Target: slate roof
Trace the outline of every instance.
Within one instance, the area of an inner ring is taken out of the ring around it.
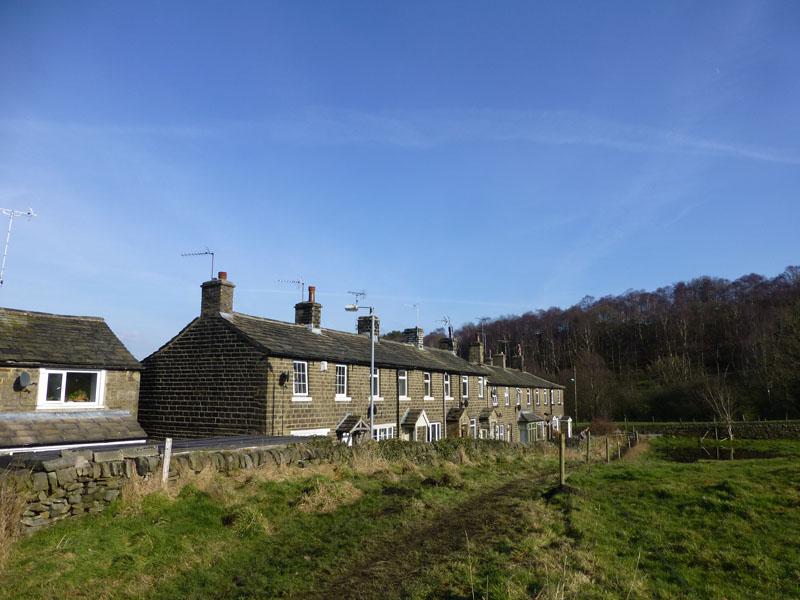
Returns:
[[[148,437],[130,411],[118,411],[68,411],[13,413],[0,414],[0,448],[30,447],[68,444],[143,439]]]
[[[516,387],[565,389],[564,386],[545,380],[528,372],[519,370],[499,367],[488,365],[483,365],[488,372],[488,381],[489,385],[500,385]]]
[[[493,412],[496,412],[494,408],[490,407],[491,408],[485,408],[480,411],[479,416],[479,420],[482,421],[488,420]]]
[[[411,427],[415,426],[420,417],[424,411],[423,409],[408,409],[404,415],[401,420],[401,427]]]
[[[463,415],[467,410],[466,408],[453,407],[448,410],[446,417],[447,422],[459,421]]]
[[[0,308],[0,364],[18,366],[57,366],[87,368],[122,369],[137,370],[143,368],[111,330],[101,317],[69,316]]]
[[[356,415],[348,415],[336,426],[336,432],[349,433],[353,431],[358,426],[359,430],[364,429],[369,432],[369,426],[364,422],[360,416]]]
[[[542,422],[547,420],[531,411],[521,411],[518,417],[518,422]]]
[[[229,314],[220,313],[221,317],[235,330],[270,355],[299,359],[335,361],[366,365],[370,364],[370,340],[368,336],[328,329],[322,329],[315,333],[304,325],[299,325],[237,313]],[[405,343],[383,340],[375,344],[375,363],[377,367],[405,368],[464,374],[486,375],[486,369],[462,359],[449,351],[426,347],[422,349]]]

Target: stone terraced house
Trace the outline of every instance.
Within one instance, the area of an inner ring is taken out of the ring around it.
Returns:
[[[571,436],[572,420],[564,415],[564,386],[550,382],[523,370],[523,357],[520,349],[511,358],[511,367],[506,367],[506,354],[499,353],[492,356],[492,365],[484,364],[484,346],[478,338],[469,346],[469,361],[487,370],[485,389],[479,389],[477,399],[483,411],[484,420],[478,420],[479,436],[505,440],[526,442],[550,439],[554,431],[565,431],[567,436]]]
[[[352,435],[368,433],[370,382],[370,316],[358,318],[358,334],[321,328],[321,305],[315,301],[315,288],[309,287],[309,300],[295,305],[295,324],[237,313],[233,309],[233,285],[222,272],[218,278],[202,284],[201,314],[172,339],[144,360],[139,406],[139,419],[149,436],[184,438],[252,434],[281,435],[324,435],[348,440]],[[422,330],[406,329],[407,343],[381,340],[376,317],[375,373],[372,378],[375,400],[374,435],[378,440],[399,437],[411,440],[436,439],[463,431],[448,432],[447,412],[469,398],[460,382],[465,381],[468,389],[476,390],[487,369],[459,358],[452,351],[422,347]]]
[[[112,443],[137,443],[145,441],[145,433],[137,421],[137,406],[141,365],[130,353],[111,330],[102,318],[59,315],[0,308],[0,454]]]
[[[233,312],[233,285],[222,272],[218,278],[202,284],[201,314],[171,340],[144,360],[139,407],[139,420],[149,436],[183,438],[253,434],[334,436],[347,442],[369,435],[370,316],[358,317],[356,334],[327,329],[321,327],[322,306],[315,301],[315,288],[309,287],[309,300],[296,304],[294,324]],[[422,329],[405,329],[405,342],[381,340],[376,316],[375,366],[372,382],[375,397],[374,434],[375,439],[435,440],[444,437],[497,437],[517,441],[518,414],[492,403],[490,385],[524,385],[526,390],[540,385],[541,391],[561,388],[526,373],[483,365],[482,346],[472,362],[456,356],[450,338],[445,338],[441,348],[422,347]],[[539,412],[556,414],[540,406]]]

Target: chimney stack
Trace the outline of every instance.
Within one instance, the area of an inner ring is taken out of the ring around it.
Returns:
[[[201,306],[201,317],[218,316],[220,313],[233,314],[233,292],[235,285],[227,280],[227,272],[218,272],[218,278],[204,282],[201,286],[202,291]]]
[[[438,344],[440,349],[449,351],[456,354],[456,348],[457,346],[455,338],[449,337],[440,338]]]
[[[497,367],[506,368],[506,357],[504,353],[496,353],[492,358],[493,366]]]
[[[308,301],[297,303],[295,306],[295,324],[310,326],[313,329],[321,329],[321,305],[315,301],[315,286],[309,286],[308,291]]]
[[[421,328],[408,328],[403,331],[404,342],[415,346],[419,349],[423,349],[424,333]]]
[[[468,358],[471,363],[480,365],[484,364],[484,347],[480,334],[477,334],[476,341],[471,342],[469,346],[469,353]]]
[[[357,333],[360,335],[365,335],[370,336],[371,332],[371,317],[367,315],[368,316],[359,316],[357,320]],[[380,323],[379,317],[375,316],[375,341],[378,342],[380,337],[379,325]]]
[[[521,345],[517,345],[516,351],[514,355],[510,357],[510,367],[519,370],[523,370],[524,364],[524,359]]]

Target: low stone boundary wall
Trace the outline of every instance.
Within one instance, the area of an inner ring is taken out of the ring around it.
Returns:
[[[749,421],[733,423],[734,438],[761,439],[800,438],[800,422]],[[719,437],[727,437],[727,427],[721,423],[706,422],[704,423],[663,424],[643,424],[629,425],[629,430],[635,430],[643,434],[652,433],[679,436],[699,437],[708,432],[711,436],[715,436],[715,426]]]
[[[63,450],[59,458],[41,460],[27,456],[13,460],[8,467],[8,475],[13,478],[16,493],[28,496],[22,516],[22,531],[29,534],[64,519],[100,512],[120,496],[125,480],[137,476],[161,477],[163,460],[157,446],[139,446],[124,449],[104,451],[80,450]],[[198,472],[207,467],[219,472],[253,468],[266,464],[303,466],[309,462],[318,462],[328,457],[323,448],[307,446],[290,446],[264,449],[241,449],[226,451],[195,451],[173,455],[170,462],[169,480],[175,480],[183,472]]]
[[[30,534],[61,520],[100,512],[119,497],[126,481],[134,477],[162,477],[163,457],[155,444],[111,450],[64,450],[58,458],[42,459],[32,455],[16,455],[7,466],[7,476],[11,477],[17,494],[26,498],[21,521],[23,533]],[[318,443],[311,442],[292,445],[224,450],[197,449],[173,454],[170,461],[169,480],[174,481],[183,473],[198,473],[206,468],[220,473],[255,468],[263,465],[304,467],[309,464],[346,459],[360,452],[372,452],[388,461],[404,459],[419,463],[429,463],[438,459],[457,462],[466,457],[474,457],[490,453],[512,457],[538,450],[539,444],[508,443],[499,441],[463,439],[429,443],[388,440],[371,449],[361,446],[351,447],[327,441]]]

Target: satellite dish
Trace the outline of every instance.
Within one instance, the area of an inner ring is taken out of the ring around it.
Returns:
[[[469,404],[469,401],[468,400],[464,400],[464,408],[468,408]]]
[[[31,382],[31,377],[29,373],[25,371],[22,371],[19,376],[19,383],[20,387],[25,388],[29,386]]]

